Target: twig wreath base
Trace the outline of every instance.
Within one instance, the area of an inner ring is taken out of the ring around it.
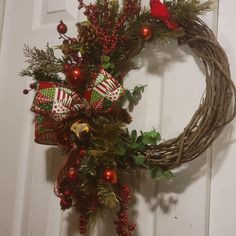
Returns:
[[[179,23],[185,32],[184,38],[177,39],[179,44],[187,44],[192,50],[196,57],[200,59],[205,70],[206,78],[206,91],[199,107],[190,121],[182,133],[175,138],[165,141],[156,148],[151,150],[146,151],[146,158],[147,162],[170,169],[196,158],[206,150],[219,135],[226,124],[232,121],[236,113],[235,86],[231,79],[230,70],[227,56],[215,37],[213,32],[209,28],[200,18],[185,20]]]
[[[55,194],[60,200],[61,209],[66,210],[74,206],[79,214],[79,231],[82,235],[87,232],[99,216],[106,210],[117,210],[116,231],[119,236],[130,236],[136,226],[128,221],[128,202],[131,197],[131,190],[121,176],[125,172],[127,177],[132,170],[143,168],[148,170],[152,178],[156,179],[169,178],[173,177],[171,169],[196,158],[206,150],[219,135],[226,124],[233,120],[236,114],[236,90],[231,78],[227,56],[210,29],[198,16],[210,9],[211,1],[202,3],[198,0],[176,0],[162,2],[155,0],[150,0],[150,9],[142,9],[140,0],[124,0],[121,8],[117,0],[99,0],[93,4],[85,5],[82,0],[78,0],[79,4],[79,10],[83,8],[87,21],[77,24],[78,36],[73,38],[67,36],[67,26],[61,21],[57,27],[58,32],[63,43],[57,47],[63,54],[62,58],[57,58],[54,54],[54,48],[47,46],[45,51],[26,46],[24,52],[27,59],[28,67],[21,72],[21,76],[30,76],[36,81],[30,85],[30,89],[23,90],[25,95],[32,89],[36,90],[31,110],[35,113],[35,142],[42,144],[56,145],[63,149],[66,155],[66,160],[58,174],[54,189]],[[123,71],[123,64],[136,55],[149,43],[157,44],[159,40],[167,40],[174,37],[180,45],[184,44],[189,46],[194,54],[200,61],[204,69],[206,78],[206,90],[198,108],[189,123],[177,137],[163,142],[159,133],[155,129],[147,132],[128,131],[127,126],[132,120],[129,112],[132,107],[138,104],[145,86],[137,86],[132,90],[125,89],[123,85],[124,79],[128,71]]]

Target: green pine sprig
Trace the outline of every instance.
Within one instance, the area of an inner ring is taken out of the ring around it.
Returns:
[[[22,70],[20,73],[20,76],[28,76],[33,78],[34,80],[39,81],[50,81],[61,82],[62,80],[58,74],[58,73],[62,71],[62,66],[63,60],[56,57],[54,53],[54,49],[52,48],[47,44],[45,52],[44,50],[37,49],[36,47],[31,48],[27,45],[25,45],[23,52],[26,58],[25,62],[28,64],[27,68]]]

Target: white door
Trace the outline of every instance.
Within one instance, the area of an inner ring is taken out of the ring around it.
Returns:
[[[76,214],[72,212],[61,212],[58,199],[53,195],[53,182],[63,159],[55,148],[34,144],[33,139],[33,132],[32,115],[29,111],[32,101],[33,93],[23,97],[22,90],[28,87],[30,81],[19,77],[18,72],[25,66],[22,50],[25,43],[43,49],[48,41],[52,46],[59,43],[56,28],[59,21],[63,18],[70,30],[69,35],[76,35],[75,23],[83,18],[77,10],[77,0],[23,0],[19,1],[9,0],[4,1],[0,0],[0,13],[4,12],[0,18],[0,156],[1,160],[0,171],[0,231],[3,236],[73,236],[78,235]],[[235,171],[236,161],[234,154],[236,147],[235,140],[236,128],[234,120],[224,131],[219,139],[198,159],[184,166],[181,171],[177,171],[175,179],[171,182],[165,181],[157,183],[153,181],[143,172],[138,176],[139,186],[134,188],[136,190],[131,212],[137,224],[136,236],[236,236],[236,229],[234,213],[236,209]],[[147,84],[143,99],[133,113],[134,121],[131,126],[140,129],[146,130],[154,127],[159,129],[162,134],[163,138],[170,138],[180,133],[191,117],[198,105],[205,88],[204,79],[190,50],[186,47],[179,48],[174,44],[160,45],[154,52],[153,47],[147,48],[139,57],[135,58],[137,65],[143,65],[141,69],[129,73],[127,86],[132,87],[137,84]],[[204,18],[217,35],[228,55],[231,65],[232,77],[236,79],[236,34],[234,28],[234,19],[236,4],[234,0],[219,0],[213,13],[210,13]],[[92,235],[101,236],[115,235],[112,222],[112,217],[108,216],[99,222]],[[147,0],[142,2],[148,4]]]

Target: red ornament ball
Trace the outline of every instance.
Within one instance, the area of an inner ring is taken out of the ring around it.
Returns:
[[[76,169],[72,167],[68,170],[67,174],[67,178],[72,182],[75,182],[77,179],[78,175],[76,170],[74,170]]]
[[[117,182],[117,174],[115,170],[111,169],[106,169],[105,171],[104,169],[103,175],[103,179],[107,182],[111,183],[112,184],[116,184]]]
[[[149,40],[152,36],[152,31],[150,27],[146,26],[142,26],[140,30],[140,33],[141,37],[145,40]]]
[[[57,27],[57,29],[58,33],[63,34],[65,34],[67,31],[67,26],[62,22],[64,21],[60,21],[60,22]]]
[[[70,198],[61,197],[60,204],[62,210],[69,209],[72,205],[72,199]]]
[[[77,88],[81,86],[84,82],[85,76],[83,70],[77,66],[75,66],[71,67],[67,72],[66,75],[66,79],[69,85],[73,88]]]

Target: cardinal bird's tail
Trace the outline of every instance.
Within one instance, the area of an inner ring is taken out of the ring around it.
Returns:
[[[167,20],[163,23],[165,23],[169,29],[177,31],[180,31],[180,29],[177,25],[176,23],[169,21],[171,20]]]

